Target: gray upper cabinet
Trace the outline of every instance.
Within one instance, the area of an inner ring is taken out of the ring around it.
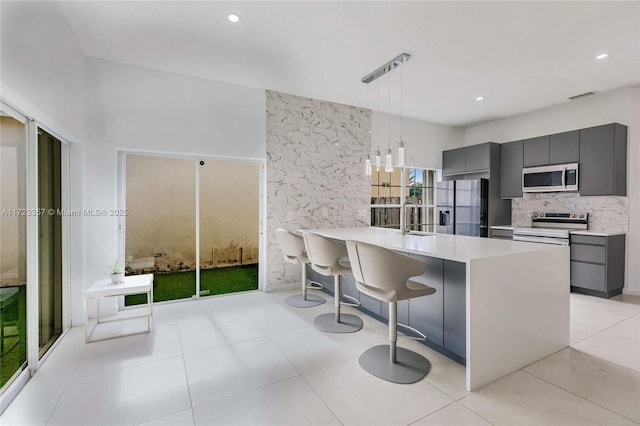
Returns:
[[[501,152],[500,196],[502,198],[517,198],[523,196],[522,189],[523,150],[523,140],[501,144]]]
[[[501,145],[500,178],[500,198],[513,198],[522,197],[522,168],[569,163],[579,163],[579,183],[578,192],[583,196],[627,195],[626,183],[627,167],[627,127],[617,123],[604,125],[506,143]]]
[[[626,196],[626,173],[627,127],[619,124],[615,123],[580,130],[580,136],[579,151],[580,155],[579,164],[579,194],[584,195],[613,195]]]
[[[532,138],[524,140],[524,167],[544,166],[549,164],[549,136],[542,136],[540,137]]]
[[[459,175],[467,173],[484,172],[489,171],[491,162],[491,153],[492,146],[497,144],[489,142],[445,151],[442,152],[442,156],[443,176]]]
[[[466,148],[462,147],[464,148],[460,148],[444,151],[443,150],[442,156],[443,175],[457,174],[465,173],[465,168]]]
[[[578,129],[573,131],[565,132],[552,135],[549,138],[549,164],[557,164],[574,163],[579,162],[580,152],[580,133]]]
[[[486,170],[489,170],[490,164],[490,144],[482,144],[474,145],[466,147],[465,154],[465,171],[470,172]]]

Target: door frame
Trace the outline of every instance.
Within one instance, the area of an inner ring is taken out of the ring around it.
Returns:
[[[62,333],[40,358],[39,353],[39,262],[38,236],[39,228],[37,215],[27,215],[26,220],[26,317],[27,361],[26,368],[5,385],[5,389],[0,398],[0,414],[5,409],[58,345],[69,330],[71,324],[70,313],[71,305],[69,244],[70,236],[69,216],[63,215],[62,222]],[[69,211],[70,205],[70,153],[72,144],[57,131],[39,121],[31,115],[0,98],[0,109],[11,117],[24,124],[26,128],[25,165],[25,208],[29,211],[36,211],[38,207],[38,146],[37,133],[39,128],[60,140],[62,152],[61,161],[61,209]]]
[[[264,291],[266,283],[266,160],[260,158],[203,154],[194,154],[174,152],[131,149],[117,149],[117,185],[118,189],[117,202],[118,211],[126,209],[126,155],[136,155],[165,158],[193,160],[195,171],[195,212],[196,273],[196,293],[191,299],[200,299],[200,293],[200,199],[200,172],[199,161],[216,160],[256,163],[260,166],[259,187],[259,212],[258,235],[259,252],[258,273],[258,290]],[[126,216],[118,216],[118,259],[123,265],[125,258]],[[120,298],[119,309],[124,309],[124,298]]]

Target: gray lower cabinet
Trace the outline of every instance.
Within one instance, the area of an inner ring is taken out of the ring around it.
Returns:
[[[409,325],[425,334],[429,341],[439,346],[443,346],[444,342],[444,313],[443,315],[444,304],[443,275],[443,259],[428,257],[419,257],[427,262],[427,269],[419,281],[431,287],[435,288],[436,292],[432,295],[411,299],[409,303]]]
[[[501,145],[500,180],[500,198],[519,198],[523,197],[522,188],[523,150],[523,140],[510,142]]]
[[[359,297],[360,304],[362,309],[375,316],[382,316],[382,307],[383,303],[379,300],[360,292]],[[388,313],[388,308],[386,308],[386,309]]]
[[[444,260],[444,348],[466,359],[466,264],[463,263]]]
[[[491,234],[491,238],[512,240],[513,238],[513,230],[503,229],[492,229]]]
[[[624,285],[625,269],[625,234],[612,236],[597,236],[571,235],[571,243],[570,247],[571,257],[571,291],[608,298],[621,293]]]
[[[425,344],[459,362],[464,364],[466,356],[466,267],[464,263],[449,261],[437,258],[421,256],[415,256],[427,261],[427,268],[424,274],[414,280],[437,289],[435,294],[398,302],[398,322],[414,328],[427,336]],[[360,303],[359,309],[372,316],[384,321],[388,321],[388,304],[359,292],[355,286],[355,281],[352,275],[341,276],[341,281],[343,293],[356,298]],[[325,292],[333,295],[333,278],[324,276],[307,267],[308,278],[323,284]],[[402,327],[398,327],[398,332],[405,332]]]
[[[347,295],[356,300],[359,300],[360,296],[360,292],[356,287],[355,279],[353,275],[349,274],[348,275],[344,275],[340,277],[341,289],[343,295]],[[347,299],[343,301],[350,303],[353,303],[353,300]],[[333,277],[329,278],[333,281]]]
[[[579,193],[584,196],[613,195],[626,196],[626,165],[627,143],[627,127],[616,123],[579,130],[580,138]]]

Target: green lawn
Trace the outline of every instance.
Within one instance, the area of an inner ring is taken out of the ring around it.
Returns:
[[[200,270],[201,290],[209,290],[209,295],[216,295],[258,289],[258,264]],[[191,298],[195,293],[195,271],[185,271],[181,272],[159,273],[154,274],[153,295],[154,302]],[[146,303],[146,294],[126,296],[124,305],[128,306]]]
[[[26,286],[22,286],[2,288],[8,290],[14,288],[18,288],[19,292],[11,298],[14,300],[9,304],[9,300],[4,302],[10,305],[3,311],[0,320],[0,325],[4,330],[5,334],[3,351],[0,354],[0,388],[7,382],[26,360]]]

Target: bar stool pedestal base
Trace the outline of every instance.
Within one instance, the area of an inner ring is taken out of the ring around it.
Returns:
[[[347,314],[340,314],[340,322],[336,322],[334,313],[325,313],[327,314],[322,314],[316,317],[314,321],[314,325],[317,330],[330,333],[350,333],[359,331],[363,325],[362,319],[355,315]]]
[[[399,347],[396,348],[396,364],[390,361],[390,345],[379,345],[371,348],[364,352],[359,358],[359,365],[366,371],[374,376],[393,383],[408,384],[416,382],[420,380],[429,372],[431,365],[429,361],[418,353]]]
[[[302,293],[297,295],[291,296],[285,299],[285,302],[289,305],[293,307],[300,308],[305,308],[317,306],[322,304],[326,302],[326,300],[320,296],[312,294],[307,294],[306,301]]]

